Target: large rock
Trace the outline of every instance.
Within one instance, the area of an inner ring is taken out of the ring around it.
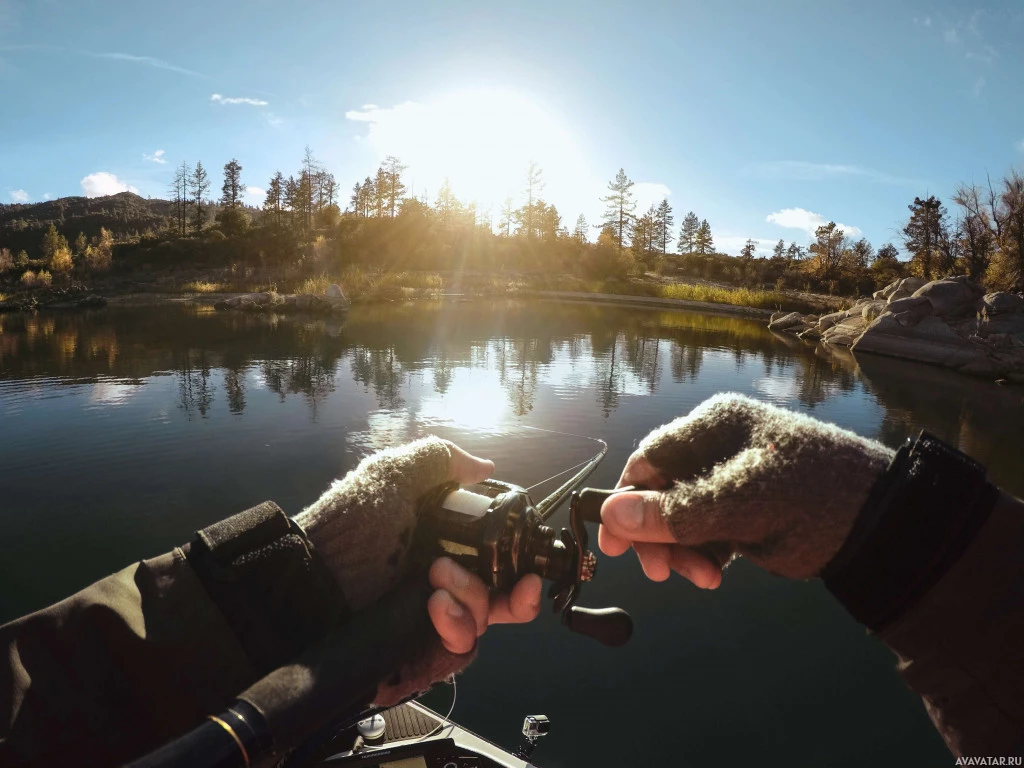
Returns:
[[[1006,292],[996,292],[987,294],[983,298],[984,311],[989,316],[1014,312],[1018,312],[1024,310],[1024,300],[1018,295]]]
[[[869,352],[956,368],[969,364],[985,356],[987,351],[982,347],[961,336],[946,323],[933,315],[926,316],[913,325],[904,325],[895,314],[886,313],[875,320],[867,327],[852,346],[854,352]]]
[[[768,326],[769,330],[778,331],[784,331],[798,325],[804,324],[804,318],[800,313],[792,312],[771,321]]]
[[[337,284],[332,284],[326,289],[325,296],[328,299],[345,299],[341,286]]]
[[[860,312],[862,317],[869,321],[882,314],[885,310],[886,302],[882,300],[870,300],[859,305]]]
[[[850,315],[849,311],[841,311],[824,315],[819,318],[816,326],[819,333],[823,333],[836,324],[848,318]]]
[[[860,315],[855,315],[845,319],[829,328],[822,336],[822,340],[830,344],[845,346],[851,346],[868,325],[868,321]]]
[[[941,317],[957,317],[974,312],[979,298],[983,295],[983,289],[965,276],[959,276],[954,278],[946,278],[928,283],[915,291],[912,297],[926,297],[931,303],[935,313]]]

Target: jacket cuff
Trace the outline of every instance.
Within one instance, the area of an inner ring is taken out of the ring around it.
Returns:
[[[185,547],[187,559],[234,634],[259,677],[291,659],[311,644],[348,619],[349,611],[341,590],[301,529],[274,503],[266,502],[199,531],[195,540]]]
[[[909,442],[899,450],[887,470],[875,484],[842,548],[821,574],[826,586],[857,620],[876,632],[899,617],[917,602],[954,565],[986,521],[998,497],[998,490],[986,481],[984,467],[923,431],[913,444]]]

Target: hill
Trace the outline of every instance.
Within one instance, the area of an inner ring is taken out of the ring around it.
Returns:
[[[81,197],[70,197],[30,204],[0,204],[0,247],[8,248],[15,253],[23,249],[32,257],[37,256],[43,233],[52,224],[72,243],[80,231],[90,238],[99,234],[101,227],[110,230],[118,240],[164,230],[172,214],[173,202],[160,199],[147,199],[129,191],[113,195],[93,198]]]

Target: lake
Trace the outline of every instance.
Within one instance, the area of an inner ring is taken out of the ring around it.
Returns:
[[[139,558],[154,556],[190,539],[196,529],[269,498],[294,515],[371,451],[434,432],[497,462],[497,478],[529,486],[590,456],[599,437],[611,448],[588,485],[611,487],[635,444],[649,431],[720,391],[738,391],[827,420],[895,446],[924,427],[988,465],[992,479],[1014,494],[1024,495],[1022,391],[913,364],[817,349],[744,319],[593,304],[484,300],[475,302],[357,305],[343,322],[221,313],[194,304],[106,308],[78,314],[0,315],[0,622],[42,607]],[[583,590],[583,606],[619,605],[632,613],[636,628],[631,644],[614,650],[564,630],[547,610],[531,625],[494,628],[482,639],[480,657],[460,679],[454,719],[498,743],[515,746],[524,714],[547,714],[553,729],[534,754],[540,766],[675,765],[897,766],[946,764],[952,760],[916,698],[895,674],[892,654],[851,619],[818,582],[794,583],[773,577],[742,561],[729,568],[718,592],[702,592],[678,577],[660,585],[646,581],[633,557],[599,557],[597,578]],[[427,703],[446,712],[450,692],[432,691]]]

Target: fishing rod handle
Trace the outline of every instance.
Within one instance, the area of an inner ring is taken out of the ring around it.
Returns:
[[[260,764],[270,745],[270,737],[263,717],[255,708],[243,701],[237,701],[228,709],[215,716],[210,716],[199,726],[143,757],[128,764],[125,768],[250,768]]]
[[[601,524],[601,508],[605,500],[616,494],[632,491],[647,490],[639,486],[627,486],[622,488],[610,489],[585,488],[580,491],[578,503],[582,518],[587,522]]]

